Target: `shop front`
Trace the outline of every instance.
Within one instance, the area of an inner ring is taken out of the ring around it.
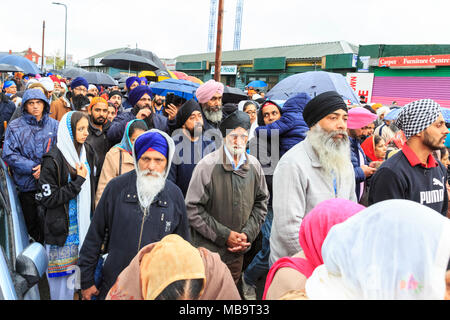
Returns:
[[[380,57],[376,66],[373,68],[374,76],[373,88],[371,101],[374,103],[380,103],[384,105],[392,105],[395,101],[399,107],[416,100],[428,98],[434,100],[444,107],[450,107],[450,54],[443,54],[441,55],[401,56],[389,57]]]

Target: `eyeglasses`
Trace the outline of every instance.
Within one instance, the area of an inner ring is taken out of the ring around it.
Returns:
[[[87,89],[83,88],[80,88],[78,87],[73,89],[74,92],[87,93]]]

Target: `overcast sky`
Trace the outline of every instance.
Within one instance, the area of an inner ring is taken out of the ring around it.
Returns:
[[[294,0],[244,0],[244,6],[242,24],[241,49],[256,48],[344,40],[354,44],[450,44],[450,0],[316,0],[312,1]],[[75,62],[106,50],[129,46],[153,51],[161,58],[174,58],[179,55],[207,52],[210,0],[60,0],[68,6],[67,53],[73,55]],[[52,4],[52,0],[1,0],[0,32],[1,36],[0,51],[22,51],[30,47],[40,55],[42,50],[42,24],[45,19],[45,55],[54,55],[58,50],[62,57],[64,53],[64,7]],[[233,50],[236,0],[224,0],[223,50]]]

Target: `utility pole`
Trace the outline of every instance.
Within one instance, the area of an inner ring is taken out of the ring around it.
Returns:
[[[223,20],[224,0],[219,0],[218,16],[217,33],[216,46],[215,63],[215,67],[214,80],[220,82],[221,74],[220,74],[222,62],[222,40]]]
[[[43,68],[45,56],[44,55],[44,47],[45,31],[45,20],[43,21],[43,25],[42,42],[42,47],[41,64],[41,70],[43,73],[44,69],[45,68]]]

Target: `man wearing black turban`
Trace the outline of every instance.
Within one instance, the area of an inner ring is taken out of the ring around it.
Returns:
[[[174,122],[175,124],[170,128],[172,137],[175,142],[175,153],[168,179],[175,183],[181,190],[184,197],[186,195],[192,175],[195,167],[202,158],[215,150],[215,144],[210,140],[203,137],[203,126],[204,122],[200,106],[194,98],[184,103],[178,111]]]
[[[244,112],[237,110],[221,121],[219,128],[225,140],[222,147],[203,158],[198,164],[192,176],[185,200],[189,219],[192,230],[192,241],[195,246],[202,246],[218,253],[229,268],[236,284],[241,276],[244,253],[248,251],[251,244],[256,238],[267,213],[267,207],[269,195],[262,167],[256,158],[246,153],[246,146],[250,124],[250,117]]]
[[[298,231],[304,216],[322,201],[333,198],[341,198],[356,201],[354,170],[350,160],[350,154],[349,139],[347,133],[347,107],[343,99],[337,92],[330,91],[318,95],[307,103],[303,112],[303,117],[309,128],[306,139],[296,145],[283,155],[275,170],[273,178],[273,220],[270,241],[270,253],[269,264],[271,265],[281,257],[294,255],[301,250],[298,239]]]

